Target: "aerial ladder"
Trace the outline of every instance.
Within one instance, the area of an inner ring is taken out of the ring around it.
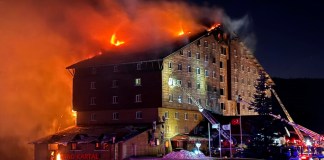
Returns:
[[[188,96],[195,105],[196,107],[197,105],[198,109],[205,118],[213,125],[218,125],[220,124],[208,110],[204,109],[204,107],[196,100],[191,95],[189,91],[185,88],[180,85],[182,84],[175,84],[175,86],[179,87],[183,92],[184,93]],[[219,128],[222,126],[220,126],[216,128],[219,133],[227,140],[234,143],[233,144],[237,143],[235,138],[230,136],[229,133]]]
[[[292,123],[290,124],[295,124],[292,118],[288,112],[286,108],[283,104],[281,100],[275,90],[271,87],[270,88],[271,92],[273,93],[282,109],[285,114],[287,118],[289,123],[287,124]],[[302,130],[295,125],[291,125],[293,128],[295,132],[301,141],[304,142],[304,137],[300,130]],[[306,134],[308,134],[307,132]]]

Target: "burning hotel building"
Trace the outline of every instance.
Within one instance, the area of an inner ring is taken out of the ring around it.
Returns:
[[[219,25],[214,28],[196,35],[190,34],[181,38],[170,46],[156,49],[150,49],[144,52],[127,54],[111,53],[106,53],[84,60],[72,65],[66,68],[73,74],[73,110],[77,111],[76,125],[46,137],[34,141],[36,160],[53,159],[61,159],[65,160],[72,159],[124,159],[136,156],[151,156],[163,155],[177,148],[192,149],[197,140],[203,142],[201,150],[207,150],[206,138],[202,137],[200,124],[204,119],[197,106],[193,101],[197,102],[211,113],[222,116],[257,115],[254,111],[243,105],[238,107],[236,99],[239,94],[244,101],[253,101],[253,95],[255,91],[254,84],[259,75],[259,71],[263,69],[247,47],[235,35],[227,33],[223,27]]]

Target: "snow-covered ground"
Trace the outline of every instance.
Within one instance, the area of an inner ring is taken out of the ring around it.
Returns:
[[[192,159],[204,159],[202,160],[209,159],[213,159],[209,157],[206,157],[202,152],[198,151],[196,151],[196,153],[185,150],[181,150],[176,152],[175,151],[168,154],[163,157],[163,159],[178,160],[187,159],[185,160]]]

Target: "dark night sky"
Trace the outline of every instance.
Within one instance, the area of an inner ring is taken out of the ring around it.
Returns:
[[[324,31],[324,2],[318,1],[297,1],[265,0],[209,0],[211,1],[197,2],[203,5],[217,5],[223,8],[228,15],[233,19],[239,19],[246,15],[248,15],[250,19],[250,24],[249,28],[253,31],[256,36],[256,46],[255,55],[261,64],[270,75],[271,77],[292,78],[324,78],[324,53],[322,47],[324,44]]]

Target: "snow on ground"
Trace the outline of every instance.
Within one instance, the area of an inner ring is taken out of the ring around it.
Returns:
[[[176,152],[175,151],[168,154],[163,157],[163,159],[172,159],[176,160],[185,159],[210,159],[210,157],[206,157],[201,151],[196,151],[197,153],[192,152],[185,150],[181,150]]]

